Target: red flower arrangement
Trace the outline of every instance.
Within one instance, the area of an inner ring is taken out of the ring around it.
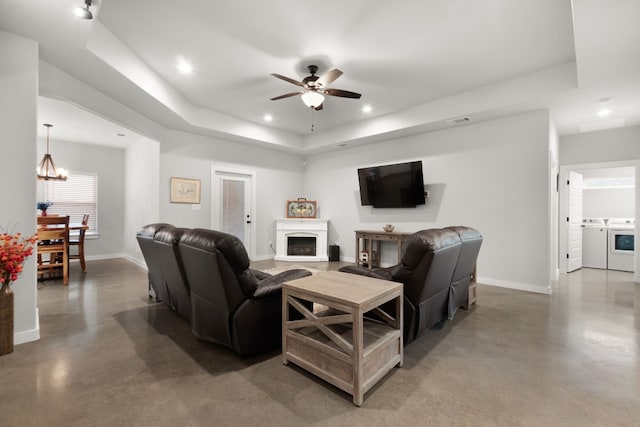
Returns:
[[[16,281],[19,275],[23,270],[23,264],[26,259],[33,254],[34,249],[33,246],[37,241],[37,234],[27,238],[22,237],[21,233],[11,234],[5,232],[0,235],[0,284],[4,285]]]

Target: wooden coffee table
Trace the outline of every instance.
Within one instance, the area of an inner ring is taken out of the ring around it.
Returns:
[[[285,365],[292,362],[299,366],[352,395],[354,404],[358,406],[362,404],[364,394],[395,366],[403,366],[403,284],[340,272],[321,272],[315,275],[283,283],[282,359]],[[379,308],[383,304],[393,300],[394,313],[387,313]],[[306,300],[324,308],[321,312],[309,310],[304,304]],[[291,307],[303,315],[304,319],[290,320]]]

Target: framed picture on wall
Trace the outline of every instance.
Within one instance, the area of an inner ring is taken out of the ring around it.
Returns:
[[[170,182],[170,203],[200,204],[201,181],[198,179],[194,179],[171,177]]]
[[[287,200],[287,218],[317,218],[317,201],[306,200],[305,198],[300,198],[296,200]]]

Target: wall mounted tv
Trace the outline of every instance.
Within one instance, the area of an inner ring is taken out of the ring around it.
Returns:
[[[394,164],[363,168],[358,169],[358,173],[361,202],[363,206],[371,205],[375,208],[407,208],[425,204],[423,175],[421,161],[415,161],[406,163]]]

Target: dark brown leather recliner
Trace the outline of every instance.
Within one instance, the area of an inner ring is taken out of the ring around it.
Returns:
[[[201,339],[224,345],[243,356],[265,352],[277,348],[281,345],[282,299],[281,286],[283,282],[309,276],[309,271],[300,269],[290,270],[272,276],[265,273],[258,273],[249,268],[249,258],[241,241],[234,236],[213,230],[195,229],[183,232],[178,246],[178,250],[190,290],[192,315],[191,320],[192,332]]]
[[[374,270],[351,266],[343,267],[340,271],[404,283],[404,343],[407,344],[412,341],[425,330],[449,317],[451,288],[463,245],[459,232],[467,236],[467,231],[461,229],[432,229],[420,231],[405,239],[403,255],[400,263],[391,267]],[[456,284],[456,291],[463,289],[467,276],[467,267],[459,269],[459,278]],[[469,257],[464,250],[464,260],[470,259],[475,249],[475,240],[469,239],[473,242]],[[461,292],[454,292],[457,299]],[[470,237],[472,232],[468,231]]]
[[[458,308],[461,307],[468,309],[468,300],[470,283],[475,280],[476,268],[476,264],[483,238],[481,234],[476,230],[472,228],[464,226],[453,226],[445,228],[456,232],[459,236],[462,244],[456,267],[453,274],[450,289],[448,314],[449,320],[452,320]]]
[[[149,295],[157,301],[168,301],[168,291],[164,274],[158,252],[159,248],[154,239],[157,232],[164,228],[174,228],[173,225],[165,223],[157,223],[144,226],[137,234],[136,238],[148,268],[149,288]]]
[[[154,249],[157,260],[162,271],[167,293],[163,300],[169,306],[187,320],[191,322],[191,302],[189,286],[186,280],[182,264],[178,250],[178,244],[182,235],[188,229],[172,227],[165,227],[158,230],[154,237],[155,248]]]

